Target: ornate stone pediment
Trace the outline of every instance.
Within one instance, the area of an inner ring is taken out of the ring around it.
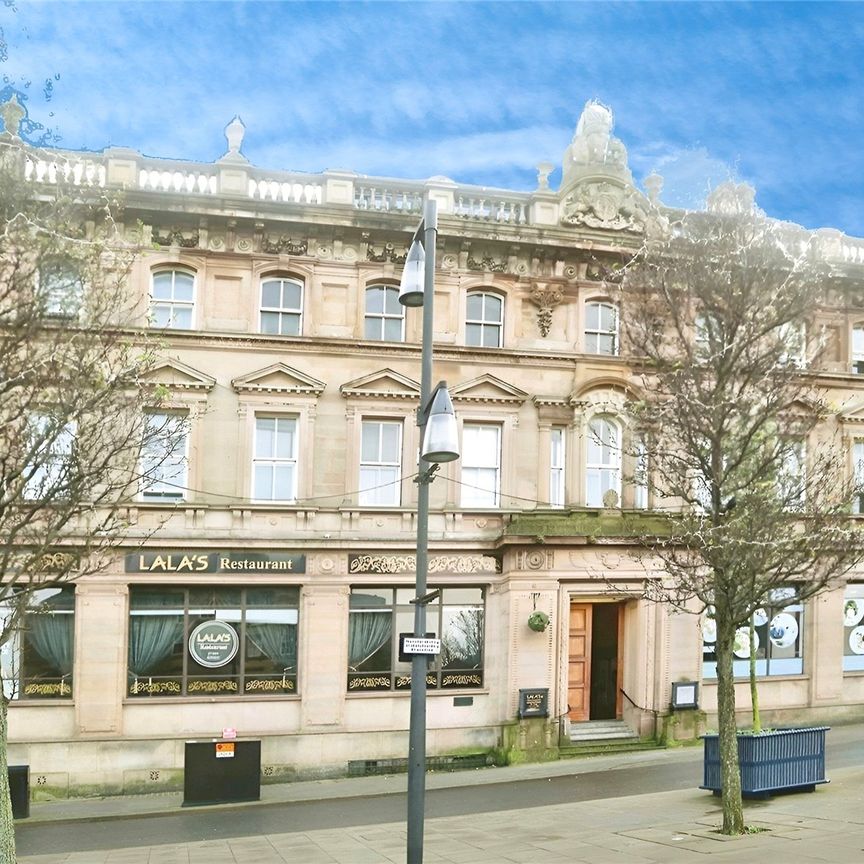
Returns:
[[[192,367],[173,358],[168,358],[157,365],[143,376],[145,382],[150,385],[157,386],[165,386],[171,390],[188,391],[210,391],[215,384],[215,378],[197,370]]]
[[[340,388],[343,397],[366,398],[409,399],[415,400],[420,398],[420,387],[417,382],[390,369],[384,369],[358,378],[344,384]]]
[[[529,394],[522,390],[488,373],[449,389],[453,400],[487,403],[512,404],[519,405],[527,399]]]
[[[597,178],[583,180],[569,192],[562,201],[561,210],[561,222],[566,225],[583,226],[599,229],[640,233],[644,232],[648,219],[647,200],[636,190],[611,178]]]
[[[318,396],[326,388],[324,383],[283,363],[276,363],[264,368],[233,379],[232,386],[238,393],[292,393]]]

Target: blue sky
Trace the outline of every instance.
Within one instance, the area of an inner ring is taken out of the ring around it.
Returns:
[[[731,176],[754,184],[759,205],[771,215],[813,227],[831,226],[864,237],[864,3],[778,3],[374,2],[50,2],[2,0],[0,20],[9,49],[0,69],[6,84],[27,93],[30,117],[59,132],[64,147],[96,149],[124,145],[151,155],[212,162],[225,152],[224,126],[237,113],[247,125],[244,153],[257,166],[317,172],[335,166],[375,175],[420,178],[443,174],[461,182],[528,190],[534,188],[538,161],[560,162],[586,100],[597,98],[612,109],[637,182],[655,169],[667,179],[661,199],[667,203],[694,207],[709,187]],[[52,81],[52,98],[45,100],[45,80]]]

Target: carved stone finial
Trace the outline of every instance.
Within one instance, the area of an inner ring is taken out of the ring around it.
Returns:
[[[563,297],[563,291],[560,286],[541,283],[536,283],[531,291],[530,299],[538,308],[538,328],[542,337],[547,337],[551,327],[554,308],[559,305]]]
[[[235,116],[231,122],[226,126],[224,131],[228,144],[228,150],[222,158],[222,161],[240,161],[245,162],[249,161],[240,152],[245,134],[245,126],[239,116]]]
[[[536,168],[537,172],[537,190],[540,191],[549,189],[549,176],[555,167],[553,163],[547,162],[542,162],[537,164]]]
[[[722,215],[735,215],[754,214],[759,212],[755,204],[755,188],[747,183],[736,184],[730,180],[719,185],[707,196],[707,211]]]
[[[21,122],[26,116],[26,109],[20,104],[17,94],[13,93],[10,99],[0,106],[0,117],[2,117],[5,131],[14,137],[20,137],[20,132]]]
[[[647,192],[649,201],[653,204],[657,204],[664,184],[664,178],[656,172],[653,172],[646,177],[643,184]]]

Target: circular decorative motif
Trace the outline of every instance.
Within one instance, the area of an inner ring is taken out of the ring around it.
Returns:
[[[564,274],[565,278],[570,279],[575,279],[577,275],[577,267],[573,265],[569,265],[564,268]]]
[[[751,648],[749,627],[741,627],[736,630],[733,646],[733,653],[738,657],[744,659],[749,658]],[[754,630],[753,637],[753,645],[754,649],[758,649],[760,643],[758,634]]]
[[[243,252],[247,252],[252,250],[252,244],[250,240],[245,238],[237,239],[236,247],[238,251]]]
[[[527,569],[534,570],[542,569],[546,563],[546,557],[544,552],[534,550],[527,553],[525,557],[525,561]]]
[[[231,625],[226,622],[217,620],[204,621],[194,628],[189,638],[189,653],[194,661],[207,668],[217,668],[228,664],[235,656],[239,648],[239,638],[237,633]]]
[[[844,626],[853,627],[859,624],[864,616],[864,601],[853,599],[846,599],[844,606]]]
[[[767,623],[768,619],[767,611],[763,608],[760,607],[754,612],[753,617],[754,623],[756,627],[762,626]]]
[[[487,519],[483,518],[479,518],[475,520],[475,526],[479,529],[483,529],[487,527],[488,523]]]
[[[219,250],[223,248],[224,244],[224,238],[220,236],[211,236],[209,245],[211,249],[215,250]]]
[[[850,632],[848,640],[850,648],[856,655],[860,655],[864,654],[864,626],[857,626]]]
[[[451,255],[445,255],[442,260],[442,269],[453,269],[456,265],[456,260],[455,256]]]
[[[703,641],[711,643],[716,642],[716,622],[714,618],[703,615],[701,622]]]
[[[335,563],[333,559],[329,557],[325,557],[319,560],[319,567],[321,571],[326,572],[330,572],[334,569]]]
[[[799,630],[797,621],[794,616],[788,613],[782,612],[772,618],[769,629],[769,635],[772,643],[778,647],[789,647],[796,641]]]
[[[528,274],[528,265],[523,262],[517,265],[516,270],[518,274]]]
[[[319,258],[330,258],[330,250],[328,246],[323,245],[318,246],[316,251]]]
[[[352,262],[357,260],[358,256],[357,250],[354,247],[348,246],[343,248],[343,259],[346,261]]]

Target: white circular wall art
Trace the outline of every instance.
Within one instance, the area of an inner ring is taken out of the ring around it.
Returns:
[[[712,643],[716,641],[716,623],[715,619],[704,614],[703,615],[701,621],[702,637],[704,642]]]
[[[864,601],[855,599],[846,599],[844,606],[844,626],[849,627],[853,627],[859,624],[864,616]]]
[[[850,632],[848,640],[850,648],[856,655],[860,655],[864,654],[864,626],[857,626]]]
[[[778,647],[788,647],[794,644],[797,638],[799,629],[797,621],[794,616],[788,613],[782,612],[774,616],[769,626],[769,635],[772,643]]]
[[[750,655],[750,632],[749,627],[741,627],[736,630],[733,646],[733,651],[736,656],[742,659],[747,659]],[[754,649],[758,650],[760,642],[758,634],[754,630],[753,637],[753,643]]]

